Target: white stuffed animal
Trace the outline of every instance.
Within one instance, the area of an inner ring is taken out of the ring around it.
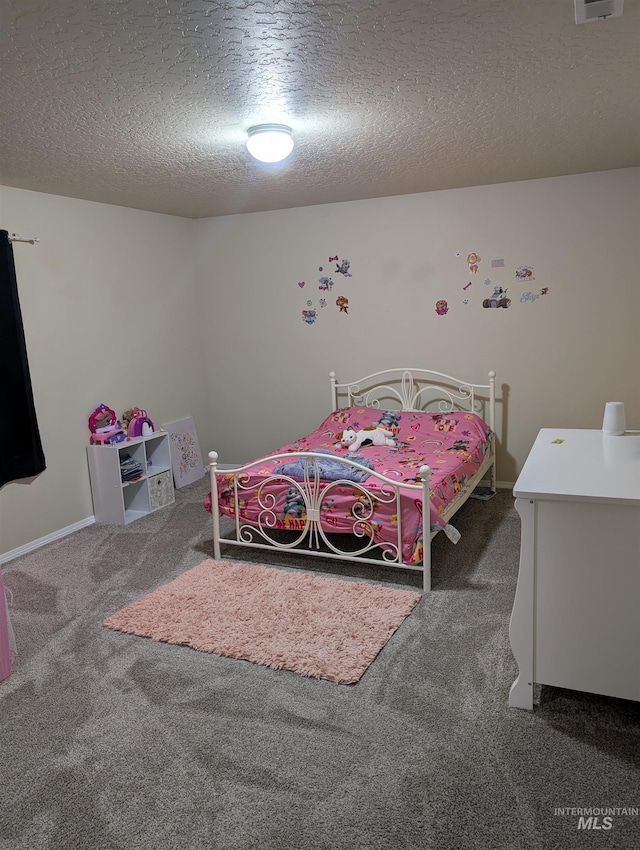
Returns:
[[[396,443],[393,437],[393,433],[378,426],[370,426],[356,432],[353,428],[346,429],[337,435],[339,441],[338,445],[348,448],[352,452],[357,451],[360,447],[368,445],[382,446],[383,445],[395,447]]]

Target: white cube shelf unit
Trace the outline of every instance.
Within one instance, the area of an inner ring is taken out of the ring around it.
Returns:
[[[172,472],[169,437],[166,431],[157,431],[150,435],[132,439],[112,445],[89,445],[87,449],[95,520],[100,523],[125,525],[175,501]],[[140,477],[133,480],[126,480],[126,470],[129,465],[142,471]]]

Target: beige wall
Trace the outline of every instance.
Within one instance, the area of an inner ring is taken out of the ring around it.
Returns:
[[[540,427],[600,428],[605,400],[625,401],[628,428],[640,429],[640,168],[196,221],[0,187],[0,228],[42,237],[39,245],[16,245],[14,249],[35,399],[48,468],[33,484],[10,483],[0,490],[0,556],[83,520],[93,514],[86,458],[87,416],[102,401],[121,412],[132,405],[144,406],[159,423],[193,414],[203,452],[218,450],[221,462],[245,461],[312,430],[329,411],[328,371],[335,370],[343,381],[391,365],[425,366],[484,383],[489,368],[497,371],[499,391],[499,480],[513,482]],[[318,271],[334,254],[351,262],[352,278],[331,274],[335,283],[327,307],[319,308]],[[509,309],[484,309],[480,304],[490,291],[485,278],[507,287],[513,303]],[[516,282],[514,272],[521,265],[531,265],[536,279],[529,286]],[[471,250],[482,256],[478,275],[470,276],[465,258]],[[301,321],[308,298],[318,310],[318,320],[311,326]],[[349,314],[340,313],[333,302],[339,293],[349,296]],[[533,302],[520,302],[523,292],[550,291]],[[450,312],[438,317],[434,302],[446,298]],[[490,269],[491,259],[505,258],[505,269]]]
[[[424,366],[484,383],[488,369],[496,370],[502,403],[499,407],[499,481],[514,482],[540,427],[600,428],[605,400],[625,401],[629,428],[640,428],[640,168],[195,221],[197,281],[203,292],[203,314],[208,317],[206,383],[211,391],[212,434],[202,450],[216,449],[222,461],[239,462],[275,448],[316,427],[329,410],[328,371],[335,370],[343,381],[389,366]],[[318,268],[334,255],[351,260],[352,278],[332,274],[335,283],[328,306],[319,308]],[[491,290],[485,278],[506,286],[513,305],[507,309],[485,309],[480,305]],[[515,280],[516,267],[530,265],[536,280],[526,285]],[[307,298],[318,310],[318,319],[311,327],[301,320]],[[471,250],[482,256],[478,274],[471,276],[465,259]],[[349,296],[349,314],[340,313],[333,302],[339,293]],[[545,286],[550,291],[535,301],[520,302],[525,291],[537,293]],[[436,315],[435,301],[445,298],[451,307],[445,316]],[[491,269],[491,259],[505,259],[505,269]]]
[[[89,437],[87,419],[92,410],[103,401],[119,414],[134,404],[145,408],[157,424],[192,414],[206,433],[208,411],[202,387],[202,335],[194,285],[191,222],[185,219],[2,187],[0,197],[0,228],[41,238],[39,245],[14,243],[14,255],[35,403],[47,465],[46,471],[31,483],[11,483],[0,489],[0,553],[5,553],[80,522],[93,514],[85,448]]]

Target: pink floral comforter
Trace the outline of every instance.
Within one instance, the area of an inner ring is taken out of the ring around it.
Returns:
[[[430,482],[431,508],[430,523],[432,532],[445,526],[442,514],[452,499],[480,467],[489,448],[491,429],[477,414],[457,411],[445,414],[408,411],[390,411],[373,408],[350,407],[335,411],[312,433],[280,449],[272,454],[319,451],[327,454],[327,478],[331,478],[331,467],[346,456],[397,482],[412,484],[420,483],[417,477],[421,465],[428,464],[432,472]],[[320,515],[323,528],[328,532],[353,532],[354,518],[352,507],[362,493],[361,487],[375,495],[385,484],[378,479],[362,471],[360,483],[336,485],[330,488],[322,503]],[[402,499],[402,560],[406,563],[420,563],[422,559],[422,503],[420,490],[407,490]],[[275,528],[303,530],[306,520],[304,501],[300,492],[284,480],[274,480],[262,489],[274,495]],[[398,543],[396,502],[376,504],[375,509],[372,517],[363,522],[363,528],[380,543]],[[357,431],[377,425],[391,433],[394,445],[363,445],[353,452],[339,444],[340,434],[350,427]],[[220,472],[217,477],[220,513],[235,516],[235,500],[230,473]],[[250,484],[257,484],[281,470],[295,478],[303,477],[291,472],[292,466],[282,469],[288,460],[274,461],[267,458],[252,468]],[[260,507],[251,490],[242,490],[239,507],[240,518],[245,522],[256,525]],[[206,510],[211,510],[211,494],[205,500]]]

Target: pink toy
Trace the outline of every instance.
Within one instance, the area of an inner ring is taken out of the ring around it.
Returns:
[[[102,403],[93,412],[90,416],[88,422],[92,435],[90,440],[91,444],[97,444],[101,445],[117,443],[126,440],[126,434],[114,411]]]
[[[137,408],[131,412],[130,420],[127,429],[128,437],[148,436],[154,432],[154,425],[145,410]]]
[[[121,429],[115,429],[111,431],[93,434],[90,440],[91,444],[98,445],[109,445],[125,441],[128,439],[125,431]]]

